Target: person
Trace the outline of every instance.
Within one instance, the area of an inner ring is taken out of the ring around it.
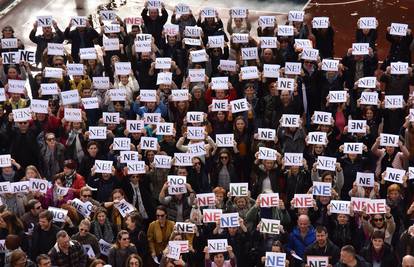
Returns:
[[[49,256],[45,254],[41,254],[37,257],[36,262],[38,266],[39,267],[52,267],[51,260]]]
[[[130,242],[130,238],[129,234],[126,230],[122,230],[118,233],[117,237],[116,242],[109,251],[108,258],[108,262],[111,266],[116,267],[124,267],[128,257],[133,254],[136,254],[137,252],[135,245]]]
[[[87,255],[95,255],[93,256],[89,256],[89,260],[91,261],[95,259],[100,257],[100,250],[98,240],[94,235],[90,233],[90,229],[91,225],[90,221],[87,219],[85,219],[80,222],[79,227],[79,232],[75,234],[70,238],[73,240],[78,241],[81,245],[85,247],[88,246],[90,250],[91,248],[93,251],[93,253]]]
[[[398,261],[395,254],[390,245],[384,242],[385,236],[383,232],[378,231],[374,231],[371,238],[371,242],[365,247],[361,250],[360,254],[365,260],[373,265],[378,266],[398,266]]]
[[[32,236],[31,255],[30,253],[32,259],[35,260],[38,255],[42,254],[47,254],[56,242],[56,235],[60,229],[52,223],[53,217],[53,212],[46,210],[40,213],[38,223],[39,224],[34,227]]]
[[[308,215],[300,215],[297,221],[297,225],[289,235],[289,240],[287,246],[287,252],[298,257],[302,258],[304,257],[305,249],[309,246],[314,243],[316,239],[316,235],[315,230],[311,224]],[[299,260],[295,259],[295,263]]]
[[[127,230],[129,234],[131,243],[134,244],[140,257],[144,257],[148,251],[146,234],[144,230],[143,220],[141,216],[138,212],[132,212],[128,214],[127,215],[125,222]]]
[[[354,247],[350,245],[345,245],[347,246],[342,247],[340,253],[340,261],[334,266],[337,267],[370,267],[370,264],[363,259],[363,258],[356,254]]]
[[[24,225],[26,233],[30,228],[30,231],[32,231],[39,218],[39,215],[42,211],[42,206],[39,200],[35,199],[32,199],[28,201],[27,207],[28,211],[20,217]]]
[[[58,266],[77,267],[82,267],[86,266],[87,261],[87,257],[81,244],[75,240],[71,240],[69,236],[65,230],[60,230],[56,235],[57,242],[48,253],[51,259],[52,265]]]
[[[158,206],[156,209],[156,220],[150,223],[148,228],[147,235],[149,250],[151,257],[154,259],[161,256],[162,252],[166,247],[170,236],[173,231],[174,226],[174,222],[167,219],[167,209],[163,206]]]
[[[403,257],[402,262],[402,267],[413,267],[414,265],[414,256],[410,255],[407,255]]]
[[[139,255],[135,254],[131,254],[127,259],[125,265],[125,267],[143,267],[143,261],[141,257]]]
[[[35,267],[36,265],[27,257],[26,253],[19,249],[15,249],[10,255],[10,263],[9,265],[5,265],[5,267],[23,267],[21,266],[28,267]]]
[[[226,249],[230,259],[229,260],[225,260],[224,253],[215,253],[213,256],[213,260],[211,260],[210,254],[207,247],[204,248],[205,260],[205,266],[207,267],[211,267],[215,266],[220,267],[235,267],[236,265],[236,258],[234,254],[231,246],[227,246]]]
[[[312,255],[313,256],[328,256],[329,258],[329,264],[334,265],[338,262],[339,258],[340,250],[328,237],[328,231],[326,227],[322,226],[319,226],[315,228],[316,234],[316,241],[305,249],[304,256],[304,260],[306,260],[308,256]]]

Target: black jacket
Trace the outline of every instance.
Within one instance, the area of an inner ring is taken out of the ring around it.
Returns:
[[[333,242],[328,239],[327,241],[327,245],[325,247],[321,248],[316,241],[305,249],[304,257],[304,261],[305,260],[307,256],[328,256],[329,258],[329,263],[333,265],[337,263],[339,261],[340,249]]]
[[[398,261],[396,256],[391,247],[386,243],[384,243],[382,255],[381,260],[381,267],[396,266],[398,266]],[[368,262],[372,264],[373,262],[373,247],[371,241],[370,244],[362,249],[360,253],[361,256]]]

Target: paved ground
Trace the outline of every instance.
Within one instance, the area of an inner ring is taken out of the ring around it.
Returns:
[[[19,38],[29,47],[34,46],[28,38],[29,34],[32,29],[32,25],[38,15],[52,15],[57,20],[59,27],[63,30],[67,26],[70,16],[79,15],[85,15],[96,11],[98,5],[104,4],[110,2],[107,0],[86,0],[87,4],[84,10],[76,10],[74,0],[16,0],[21,2],[11,9],[0,18],[0,25],[12,25],[15,29]],[[261,15],[268,15],[273,14],[275,15],[282,14],[279,18],[283,19],[283,14],[291,10],[301,10],[306,3],[306,0],[234,0],[230,1],[216,0],[166,0],[165,2],[169,12],[177,3],[184,2],[191,6],[192,10],[198,10],[203,6],[211,6],[217,8],[225,23],[226,22],[229,8],[238,6],[249,8],[251,17],[256,18]],[[127,4],[119,7],[118,10],[120,17],[133,16],[139,16],[145,0],[127,0]]]
[[[383,60],[389,52],[389,44],[385,39],[386,28],[393,22],[400,23],[408,23],[410,28],[414,27],[414,0],[311,0],[306,10],[316,16],[328,16],[330,17],[336,33],[335,38],[335,55],[339,57],[343,56],[349,47],[351,47],[355,37],[355,28],[359,17],[370,16],[374,16],[379,20],[378,35],[379,58]]]
[[[391,22],[399,22],[408,23],[412,28],[414,24],[414,18],[412,14],[414,10],[414,0],[298,0],[234,0],[230,1],[216,0],[165,0],[167,8],[170,12],[177,3],[184,2],[191,6],[192,10],[196,12],[203,6],[209,6],[217,8],[223,20],[227,21],[229,8],[239,6],[249,8],[251,17],[255,20],[261,15],[277,15],[279,22],[284,22],[285,14],[290,10],[301,10],[306,6],[306,10],[316,16],[329,16],[336,31],[335,42],[335,53],[337,57],[341,57],[351,45],[354,40],[354,32],[357,19],[362,16],[376,16],[379,21],[379,53],[380,60],[384,58],[388,52],[389,46],[385,39],[384,31]],[[108,0],[84,0],[87,4],[84,10],[76,10],[74,0],[15,0],[22,1],[4,15],[0,14],[0,25],[11,25],[15,28],[18,35],[28,47],[34,46],[27,38],[37,15],[53,15],[58,22],[61,29],[66,28],[69,16],[90,14],[96,11],[98,5],[108,3]],[[132,16],[139,16],[145,0],[127,0],[127,4],[119,7],[118,12],[121,17]]]

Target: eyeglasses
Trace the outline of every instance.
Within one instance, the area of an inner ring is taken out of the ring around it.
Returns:
[[[220,159],[228,159],[228,157],[220,157]]]
[[[90,194],[86,195],[82,195],[82,197],[87,198],[92,197],[92,195],[88,195]]]
[[[157,218],[161,218],[166,216],[166,214],[161,214],[163,215],[157,214],[156,215]]]
[[[381,218],[374,218],[373,221],[376,222],[381,222],[385,219]]]
[[[126,241],[131,239],[128,237],[126,238],[121,238],[122,241]]]
[[[45,140],[49,141],[53,141],[57,140],[53,137],[54,138],[48,138]]]

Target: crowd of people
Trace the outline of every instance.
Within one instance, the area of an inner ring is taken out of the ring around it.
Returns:
[[[162,1],[146,1],[140,17],[120,18],[114,10],[101,10],[98,21],[92,21],[92,16],[68,18],[68,25],[60,25],[50,16],[37,17],[29,37],[37,49],[31,54],[11,25],[2,28],[0,71],[0,234],[1,266],[133,267],[167,266],[310,267],[318,266],[365,267],[414,267],[414,103],[411,55],[414,45],[410,26],[397,22],[389,25],[386,32],[377,32],[378,22],[374,17],[361,17],[355,27],[355,36],[349,36],[349,49],[345,55],[334,55],[334,29],[327,17],[319,17],[300,11],[289,12],[287,21],[279,24],[274,16],[261,16],[254,22],[245,8],[231,8],[226,28],[216,9],[205,7],[197,14],[184,4],[177,5],[169,15]],[[377,58],[377,37],[387,37],[389,52],[386,58]]]

